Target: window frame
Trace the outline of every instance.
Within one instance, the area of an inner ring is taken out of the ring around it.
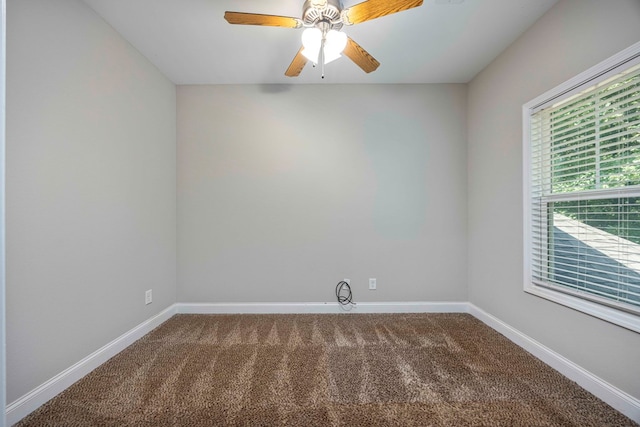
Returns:
[[[524,225],[523,230],[524,254],[524,292],[537,296],[579,311],[636,332],[640,332],[640,315],[607,304],[604,298],[602,304],[594,298],[585,299],[560,286],[555,286],[548,284],[542,286],[535,283],[533,279],[532,255],[532,187],[531,124],[531,115],[541,109],[577,94],[590,87],[640,63],[640,42],[633,45],[537,97],[523,105],[522,110],[523,154],[523,213]]]

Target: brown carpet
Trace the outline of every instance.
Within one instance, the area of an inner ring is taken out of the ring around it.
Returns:
[[[346,314],[342,315],[176,315],[23,420],[18,426],[292,426],[632,426],[637,425],[470,315],[462,314],[402,314],[386,315]]]

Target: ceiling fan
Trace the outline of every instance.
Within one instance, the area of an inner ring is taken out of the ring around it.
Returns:
[[[340,57],[342,52],[364,71],[368,73],[376,70],[380,63],[358,44],[341,31],[343,25],[352,25],[420,6],[424,0],[368,0],[347,8],[343,8],[342,0],[306,0],[303,5],[301,19],[292,17],[238,12],[225,11],[225,19],[231,24],[272,26],[298,29],[305,28],[302,37],[302,46],[284,74],[289,77],[298,77],[308,61],[322,65],[322,78],[324,78],[324,65]]]

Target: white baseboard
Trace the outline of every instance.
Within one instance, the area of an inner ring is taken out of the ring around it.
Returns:
[[[640,422],[640,400],[615,387],[578,365],[495,317],[470,303],[468,303],[468,312],[475,317],[559,372],[611,406],[636,422]]]
[[[464,302],[364,302],[351,306],[344,307],[336,302],[330,303],[213,303],[209,304],[195,303],[176,303],[176,312],[182,314],[310,314],[353,313],[462,313],[467,312],[468,303]]]
[[[42,405],[69,387],[74,383],[117,354],[175,314],[175,304],[166,309],[127,332],[86,357],[15,401],[6,406],[6,415],[7,425],[13,425]]]
[[[344,313],[345,309],[336,303],[226,303],[216,304],[176,303],[93,353],[7,406],[6,414],[8,426],[14,424],[80,379],[175,314],[233,314]],[[465,302],[378,302],[366,303],[359,303],[350,310],[354,313],[469,313],[506,337],[634,421],[640,422],[640,401],[596,376],[557,353],[472,304]]]

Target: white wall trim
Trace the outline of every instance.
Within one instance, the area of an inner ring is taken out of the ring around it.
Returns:
[[[117,354],[171,317],[175,314],[175,303],[161,312],[140,324],[86,357],[63,371],[28,393],[8,405],[6,410],[7,424],[13,425],[42,405],[66,389],[112,357]]]
[[[7,406],[6,414],[8,425],[16,423],[55,396],[165,321],[175,314],[328,314],[345,312],[338,303],[176,303],[93,353]],[[640,422],[640,401],[589,372],[583,368],[476,306],[466,302],[365,302],[357,304],[351,312],[356,313],[469,313],[533,355],[634,421]]]
[[[634,421],[640,422],[640,400],[637,399],[605,381],[561,355],[474,305],[469,302],[468,307],[469,313],[513,342],[532,354],[536,357],[585,389]]]
[[[464,302],[361,302],[352,307],[344,308],[336,302],[326,303],[319,302],[317,303],[176,303],[176,312],[182,314],[307,314],[354,313],[454,313],[467,312],[468,303]]]

